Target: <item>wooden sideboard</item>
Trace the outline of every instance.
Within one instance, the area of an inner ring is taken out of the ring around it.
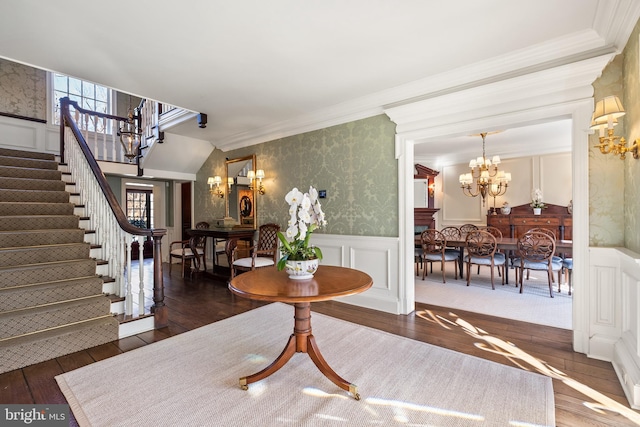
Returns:
[[[534,215],[531,207],[527,204],[513,207],[510,214],[506,215],[499,213],[495,215],[487,215],[487,225],[495,227],[499,229],[505,237],[519,238],[530,229],[539,227],[552,230],[555,234],[557,239],[562,240],[572,240],[572,215],[569,214],[566,206],[552,205],[548,204],[547,208],[543,209],[541,215]]]

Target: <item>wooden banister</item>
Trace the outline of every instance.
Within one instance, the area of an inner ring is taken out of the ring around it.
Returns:
[[[87,143],[70,113],[69,107],[73,105],[75,109],[83,113],[116,120],[128,120],[125,118],[83,109],[75,102],[66,97],[60,100],[61,109],[60,132],[60,150],[61,162],[64,163],[65,141],[65,126],[71,130],[98,185],[103,193],[110,208],[120,228],[126,233],[136,236],[152,237],[154,244],[154,304],[152,311],[154,315],[156,328],[166,326],[167,318],[166,307],[164,303],[164,297],[161,250],[161,239],[167,233],[167,229],[145,229],[139,228],[129,223],[116,197],[107,181]]]

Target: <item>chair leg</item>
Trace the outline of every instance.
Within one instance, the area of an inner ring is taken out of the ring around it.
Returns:
[[[553,273],[551,269],[549,269],[547,270],[548,276],[548,280],[550,296],[552,298],[554,297],[553,292],[552,284],[553,282]]]
[[[523,294],[523,286],[524,270],[521,266],[520,268],[520,278],[519,276],[520,282],[520,289],[519,293]]]
[[[469,262],[468,261],[466,270],[467,280],[467,286],[471,285],[470,284],[470,275],[471,263]]]
[[[443,283],[446,283],[445,274],[445,264],[444,259],[441,263],[441,267]]]
[[[492,290],[495,290],[494,281],[494,267],[493,262],[490,267],[491,271],[491,278]]]

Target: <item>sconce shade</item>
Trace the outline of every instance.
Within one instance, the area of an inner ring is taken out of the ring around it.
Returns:
[[[251,180],[255,179],[256,176],[254,171],[252,170],[251,170],[247,172],[247,178]]]
[[[624,115],[625,115],[625,111],[621,103],[621,102],[617,96],[608,96],[597,102],[595,110],[593,116],[594,117],[593,121],[597,124],[606,122],[610,119],[608,118],[615,119]]]
[[[260,169],[257,169],[255,177],[258,179],[263,179],[265,176],[264,170]]]

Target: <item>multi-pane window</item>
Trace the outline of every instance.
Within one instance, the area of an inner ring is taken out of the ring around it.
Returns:
[[[153,228],[153,192],[150,190],[134,190],[128,189],[127,192],[126,210],[127,214],[127,218],[130,223],[140,228]]]
[[[68,97],[73,101],[77,102],[80,107],[89,110],[102,113],[112,114],[112,91],[106,87],[76,78],[56,73],[52,73],[53,91],[53,120],[54,124],[60,124],[60,98],[64,97]]]

